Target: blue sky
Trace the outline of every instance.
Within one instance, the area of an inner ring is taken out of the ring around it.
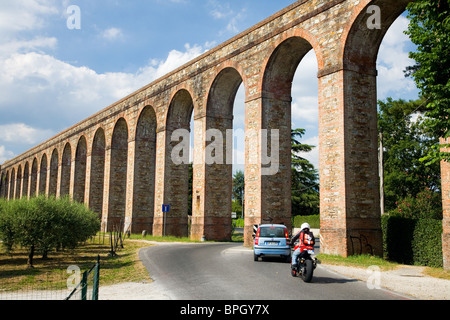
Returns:
[[[292,0],[97,0],[62,0],[0,0],[0,163],[13,158],[147,84],[291,4]],[[409,21],[402,15],[391,28],[383,41],[378,60],[378,97],[383,100],[387,97],[411,99],[417,98],[417,91],[412,81],[403,77],[403,68],[414,63],[408,57],[408,51],[413,48],[408,38],[403,33]],[[317,64],[313,52],[309,53],[299,66],[293,86],[292,127],[308,129],[303,141],[318,146],[317,76]],[[67,28],[67,9],[71,4],[80,7],[81,29],[71,29]],[[242,127],[244,118],[243,95],[241,89],[235,104],[235,128]],[[318,147],[312,153],[305,156],[318,166]]]

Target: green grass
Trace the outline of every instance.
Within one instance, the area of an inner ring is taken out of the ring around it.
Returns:
[[[324,264],[336,265],[340,265],[352,267],[367,268],[375,265],[381,268],[382,271],[392,270],[398,267],[400,264],[390,262],[382,258],[366,255],[351,256],[346,258],[339,256],[333,255],[319,254],[317,257],[320,262]]]
[[[130,235],[129,239],[138,240],[142,240],[160,242],[181,242],[188,243],[193,242],[191,243],[201,242],[192,240],[188,237],[184,237],[166,236],[159,236],[147,235],[144,237],[140,234],[133,234],[131,235]]]
[[[147,235],[144,237],[140,234],[131,234],[129,238],[129,239],[138,240],[152,241],[159,242],[173,242],[194,243],[199,243],[203,241],[195,240],[191,240],[190,237],[186,237],[164,236],[159,236]],[[243,242],[243,235],[238,233],[233,232],[231,242]],[[208,242],[215,242],[213,241],[205,241]]]
[[[150,246],[150,244],[143,242],[125,240],[124,248],[117,252],[117,256],[113,257],[108,256],[110,248],[107,244],[87,243],[73,250],[66,250],[59,252],[53,252],[49,255],[49,259],[42,259],[39,255],[35,258],[34,268],[27,268],[27,253],[24,249],[17,248],[11,253],[6,253],[0,245],[0,291],[13,291],[22,290],[25,288],[35,290],[57,290],[67,288],[67,281],[68,277],[67,270],[68,267],[74,265],[78,266],[82,272],[88,270],[94,265],[97,260],[97,256],[100,255],[100,264],[101,286],[125,282],[137,282],[150,281],[148,273],[138,257],[138,253],[141,248]]]
[[[341,266],[362,268],[366,269],[372,266],[377,266],[383,271],[387,271],[394,270],[398,268],[404,267],[404,265],[388,261],[382,258],[367,255],[351,256],[347,258],[342,257],[333,255],[319,254],[317,257],[320,263],[332,265],[337,265]],[[436,278],[450,280],[450,271],[447,271],[442,268],[438,268],[424,267],[424,274]]]

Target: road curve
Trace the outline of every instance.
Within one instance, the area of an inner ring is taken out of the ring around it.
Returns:
[[[173,300],[317,300],[402,300],[407,297],[382,289],[369,289],[366,283],[345,277],[327,270],[319,265],[314,274],[313,282],[308,284],[303,282],[300,278],[293,278],[290,274],[290,265],[278,259],[267,259],[257,262],[253,261],[253,254],[252,250],[242,247],[242,244],[230,243],[205,243],[197,244],[175,243],[162,243],[140,251],[140,258],[159,289],[164,291],[164,296]]]

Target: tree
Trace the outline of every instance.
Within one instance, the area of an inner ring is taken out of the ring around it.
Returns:
[[[417,0],[409,4],[407,8],[409,12],[408,16],[410,23],[406,34],[409,35],[412,42],[418,46],[416,52],[411,52],[409,56],[416,61],[415,65],[407,68],[406,75],[412,77],[415,81],[418,88],[427,101],[425,117],[425,124],[435,136],[439,137],[449,138],[450,134],[449,130],[450,124],[450,8],[450,0]],[[429,164],[439,161],[443,159],[450,160],[450,153],[441,152],[440,145],[438,144],[429,147],[427,154],[421,159]]]
[[[73,202],[68,198],[58,199],[41,196],[30,200],[24,199],[12,200],[5,204],[1,205],[0,216],[0,241],[1,239],[10,251],[16,244],[28,249],[28,258],[27,265],[33,268],[33,259],[36,251],[40,251],[45,259],[51,249],[60,248],[67,248],[72,249],[96,234],[100,227],[100,221],[96,213],[92,212],[82,204]]]
[[[240,211],[242,212],[243,211],[245,195],[245,178],[243,170],[239,170],[234,174],[233,178],[233,182],[232,193],[234,201],[235,202],[233,206],[237,209],[240,207]]]
[[[291,193],[292,209],[293,215],[310,215],[319,214],[320,195],[319,194],[319,176],[318,172],[308,160],[300,156],[299,153],[312,151],[314,146],[300,143],[299,139],[301,139],[305,133],[305,129],[295,129],[291,131],[291,142],[292,146],[291,157],[291,186],[292,190]]]
[[[396,208],[396,203],[401,203],[405,198],[410,197],[414,198],[423,191],[428,189],[434,192],[439,192],[440,186],[440,167],[438,162],[427,166],[419,160],[426,155],[427,149],[439,142],[438,139],[430,133],[424,123],[423,113],[425,104],[423,99],[407,102],[403,100],[394,100],[390,97],[385,101],[379,101],[378,125],[383,137],[383,155],[385,206],[387,212]]]

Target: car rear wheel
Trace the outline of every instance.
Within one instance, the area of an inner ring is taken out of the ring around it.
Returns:
[[[258,261],[259,260],[259,256],[255,254],[254,255],[254,261]]]

